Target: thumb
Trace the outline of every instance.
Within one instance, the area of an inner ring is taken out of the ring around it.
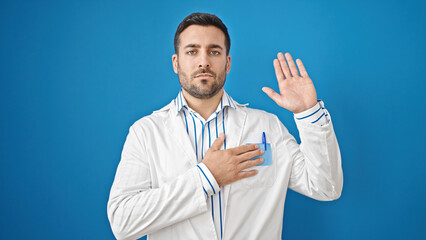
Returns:
[[[224,142],[225,136],[223,133],[220,133],[218,137],[213,143],[210,148],[211,149],[215,151],[220,150],[220,149]]]
[[[270,88],[268,87],[263,87],[262,90],[264,92],[274,101],[279,105],[280,99],[280,95],[276,92]]]

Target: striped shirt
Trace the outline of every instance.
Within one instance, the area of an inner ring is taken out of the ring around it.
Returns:
[[[197,167],[199,171],[200,177],[207,202],[207,206],[212,216],[218,238],[222,240],[223,232],[223,195],[220,187],[206,165],[202,161],[207,151],[222,132],[226,135],[227,130],[226,122],[229,109],[236,109],[237,103],[225,91],[217,108],[206,121],[199,113],[191,109],[183,96],[181,90],[175,100],[177,108],[177,112],[181,117],[193,147],[196,158],[198,163]],[[296,121],[301,121],[321,126],[329,122],[328,114],[324,106],[322,101],[318,101],[316,106],[301,113],[295,114]],[[227,149],[226,138],[221,149]]]

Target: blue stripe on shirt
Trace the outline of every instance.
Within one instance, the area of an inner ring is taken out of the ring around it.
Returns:
[[[215,119],[216,133],[216,138],[218,138],[218,132],[217,119],[217,114]]]
[[[208,127],[209,141],[209,149],[211,146],[211,141],[210,128],[210,120],[208,123]]]
[[[221,193],[219,190],[219,200],[220,216],[220,224],[221,236],[221,240],[223,236],[222,223],[222,218],[221,203]]]
[[[208,197],[208,194],[204,187],[203,188],[203,189],[207,197]]]
[[[231,107],[236,108],[235,104],[230,96],[227,94],[228,102],[230,106]]]
[[[196,124],[193,116],[191,112],[190,115],[191,115],[193,122],[194,126],[194,130],[195,146],[196,158],[198,162],[198,154],[197,141],[196,126]]]
[[[212,189],[214,194],[216,194],[215,191],[215,190],[210,181],[204,172],[199,166],[198,164],[197,166],[201,171],[209,183]]]
[[[313,123],[314,123],[321,119],[325,114],[324,112],[318,119],[312,122]]]
[[[203,156],[204,153],[203,152],[204,140],[204,134],[205,126],[202,121],[201,119],[200,121],[202,125],[202,137],[201,135],[202,140],[201,149],[201,155],[203,160],[204,156],[203,158],[204,154]]]
[[[223,133],[225,134],[224,145],[224,149],[226,149],[226,138],[225,123],[225,119],[224,121],[225,115],[225,110],[224,108],[222,112],[223,114]]]
[[[321,106],[320,108],[311,114],[307,116],[299,118],[295,118],[298,120],[304,119],[313,115],[319,111],[319,110],[323,108]]]

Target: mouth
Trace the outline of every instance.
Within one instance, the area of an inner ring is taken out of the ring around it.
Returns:
[[[214,77],[210,74],[208,74],[202,73],[204,74],[199,74],[194,77],[196,78],[209,78]]]

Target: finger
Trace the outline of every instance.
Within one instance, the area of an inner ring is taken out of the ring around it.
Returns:
[[[259,172],[256,170],[251,170],[249,171],[240,171],[237,175],[238,180],[241,179],[253,176],[257,174]]]
[[[258,145],[256,144],[251,144],[247,145],[244,145],[229,149],[236,155],[239,155],[244,153],[258,149]]]
[[[290,54],[288,53],[286,53],[285,56],[287,60],[292,76],[299,76],[299,74],[296,66]]]
[[[298,60],[297,58],[296,63],[299,69],[300,73],[302,77],[309,78],[308,74],[301,60],[299,58]]]
[[[239,155],[238,158],[240,161],[241,162],[249,160],[255,157],[261,156],[264,152],[264,150],[262,149],[258,149],[255,151],[250,151]]]
[[[223,133],[220,133],[218,137],[213,143],[210,148],[210,149],[215,150],[220,150],[220,149],[224,142],[225,136]]]
[[[285,76],[285,78],[291,78],[291,75],[290,70],[284,57],[283,53],[279,52],[277,55],[280,65]]]
[[[259,159],[249,160],[245,161],[240,163],[238,166],[238,167],[240,170],[241,171],[245,169],[247,169],[260,164],[264,162],[263,158],[257,158]]]
[[[279,101],[280,97],[280,94],[279,94],[270,88],[268,87],[263,87],[262,90],[263,91],[274,101],[278,104],[280,100]]]
[[[279,60],[275,59],[274,59],[273,63],[275,71],[275,72],[277,79],[279,82],[285,80],[285,77],[282,71],[282,69],[280,65]]]

